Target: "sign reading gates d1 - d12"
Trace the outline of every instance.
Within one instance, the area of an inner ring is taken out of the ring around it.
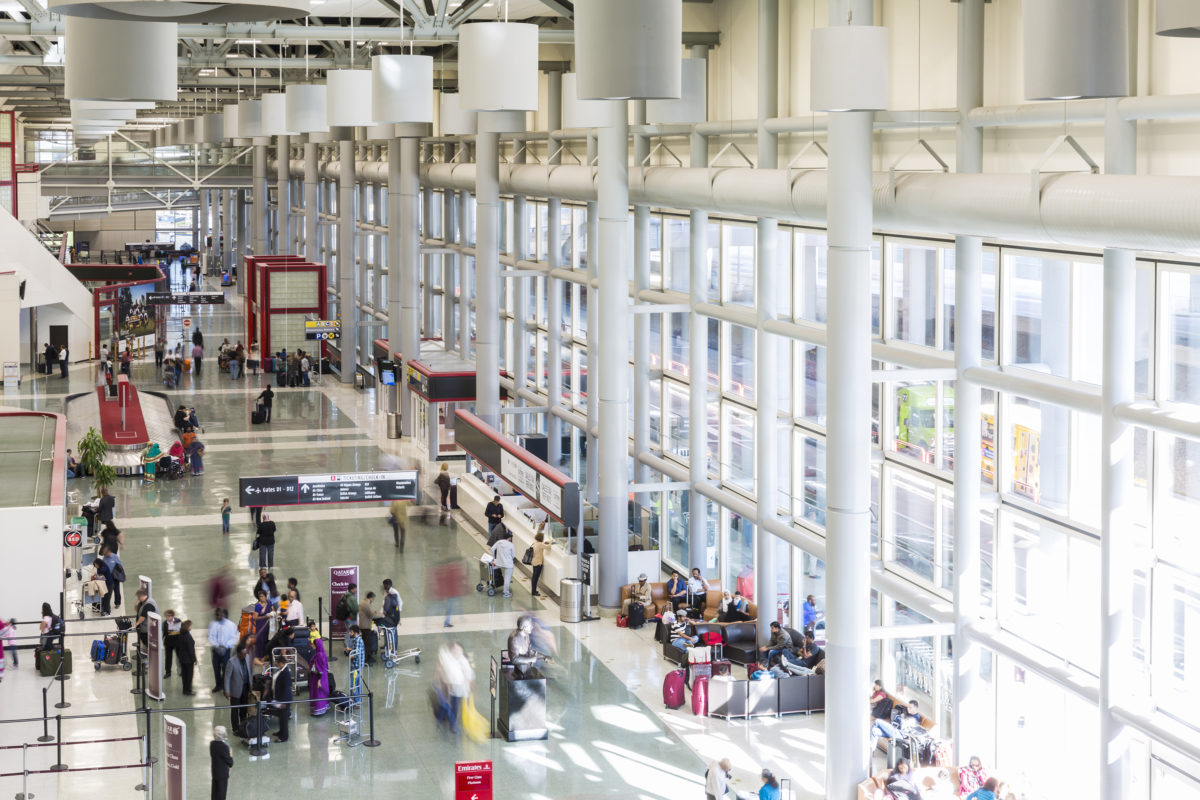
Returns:
[[[341,325],[340,320],[305,320],[305,338],[311,340],[321,340],[334,339],[340,336]]]
[[[225,296],[223,292],[150,292],[146,294],[145,304],[150,305],[192,305],[225,304]]]
[[[244,507],[253,507],[275,505],[289,505],[297,503],[297,476],[267,476],[265,477],[244,477],[239,479],[239,506]]]
[[[327,474],[299,476],[299,503],[304,504],[406,500],[417,500],[417,470],[396,472]]]

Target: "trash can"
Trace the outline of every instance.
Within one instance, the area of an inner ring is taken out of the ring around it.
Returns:
[[[364,389],[364,377],[363,373],[356,371],[354,380],[354,384],[356,389]]]
[[[575,578],[565,578],[560,581],[560,621],[565,622],[580,622],[582,618],[583,585],[581,581]]]
[[[387,438],[392,439],[396,439],[401,437],[401,427],[400,414],[396,412],[387,412]]]

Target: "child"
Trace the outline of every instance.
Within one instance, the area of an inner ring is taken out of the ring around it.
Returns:
[[[231,508],[229,499],[225,498],[220,509],[222,525],[222,532],[224,535],[228,535],[230,531],[230,526]]]

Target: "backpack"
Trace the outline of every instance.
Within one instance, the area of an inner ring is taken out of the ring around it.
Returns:
[[[386,618],[391,621],[393,625],[399,624],[401,609],[401,604],[398,596],[389,591],[385,597],[383,608],[383,613]]]
[[[351,612],[348,599],[349,593],[347,592],[342,595],[339,600],[335,610],[335,618],[340,621],[345,621],[349,620],[351,616]]]
[[[65,633],[65,625],[63,619],[55,615],[51,615],[50,632],[48,633],[55,634]]]
[[[113,580],[122,583],[128,579],[122,563],[118,560],[115,560],[110,569]]]

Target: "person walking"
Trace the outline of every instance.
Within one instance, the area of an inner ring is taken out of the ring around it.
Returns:
[[[247,360],[247,364],[250,368],[253,374],[257,376],[260,362],[260,349],[257,342],[252,342],[249,349],[249,355]]]
[[[404,552],[404,546],[406,538],[406,533],[408,517],[408,502],[403,500],[394,500],[391,505],[389,517],[389,521],[393,529],[395,547],[402,553]]]
[[[551,539],[547,542],[544,531],[544,522],[539,525],[532,548],[532,562],[531,593],[533,597],[540,597],[538,590],[539,581],[543,570],[545,556],[550,552],[553,543]]]
[[[269,515],[264,513],[257,528],[256,540],[258,544],[259,560],[259,568],[272,568],[274,548],[276,543],[276,533],[277,529],[275,523],[270,519]]]
[[[165,355],[165,343],[162,338],[156,336],[156,341],[154,346],[155,362],[156,369],[161,369],[162,367]]]
[[[193,624],[191,620],[184,620],[181,625],[175,647],[179,663],[180,674],[183,686],[182,694],[189,696],[194,695],[193,686],[194,671],[197,659],[194,639],[191,632]]]
[[[229,498],[224,498],[220,510],[222,530],[223,535],[228,535],[230,532],[231,507]]]
[[[257,397],[256,400],[265,410],[264,422],[271,422],[272,407],[274,392],[269,384]]]
[[[200,377],[202,373],[202,364],[204,352],[203,346],[200,344],[194,344],[192,349],[193,367],[193,371],[196,377]]]
[[[719,761],[714,761],[709,764],[706,773],[705,792],[706,800],[722,800],[732,791],[728,785],[731,778],[731,762],[729,758],[724,758]]]
[[[210,744],[211,777],[212,781],[211,800],[226,800],[230,774],[234,763],[230,748],[227,742],[228,734],[226,727],[217,725],[214,729],[213,738]]]
[[[440,513],[439,522],[444,523],[449,521],[450,510],[450,494],[452,483],[450,476],[448,463],[443,463],[437,477],[434,482],[438,489],[440,494],[440,502],[439,500]]]
[[[214,695],[223,690],[226,668],[237,645],[238,639],[238,630],[236,625],[228,619],[228,612],[223,608],[217,608],[214,612],[214,618],[208,629],[208,635],[214,680],[213,691]]]
[[[163,645],[165,653],[165,666],[163,677],[168,679],[172,673],[172,666],[174,657],[177,652],[178,638],[182,628],[182,621],[176,615],[174,609],[165,609],[163,621]]]
[[[511,532],[506,532],[504,536],[492,546],[492,554],[495,566],[503,569],[504,578],[503,591],[503,596],[507,598],[512,596],[511,587],[511,582],[514,566],[514,558],[515,554],[513,545]]]

